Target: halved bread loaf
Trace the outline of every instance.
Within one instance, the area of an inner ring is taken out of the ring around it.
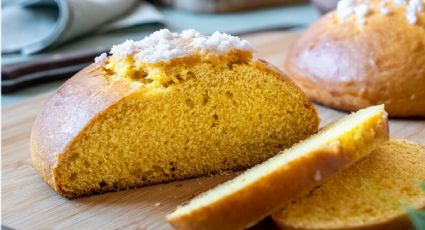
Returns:
[[[312,229],[316,230],[333,229],[411,229],[411,224],[406,214],[406,206],[417,209],[425,207],[425,194],[420,188],[418,183],[425,180],[425,146],[402,140],[392,140],[383,144],[369,155],[349,168],[337,174],[306,196],[299,199],[274,214],[273,218],[281,229]]]
[[[224,34],[216,33],[211,36],[203,36],[194,31],[185,31],[181,34],[170,33],[166,30],[162,30],[141,41],[128,41],[118,46],[114,46],[109,57],[105,54],[97,58],[97,62],[83,70],[65,83],[49,100],[35,121],[31,136],[31,151],[34,164],[48,184],[61,195],[72,198],[90,194],[201,176],[228,170],[239,170],[258,164],[295,143],[317,132],[319,122],[316,110],[301,90],[294,85],[286,76],[265,62],[254,58],[246,41]]]
[[[303,195],[335,173],[347,167],[372,151],[388,138],[388,131],[387,116],[383,106],[374,106],[354,113],[333,124],[322,130],[317,134],[259,165],[255,166],[239,176],[195,198],[188,204],[179,208],[166,217],[176,229],[241,229],[252,225],[285,205],[289,202]]]

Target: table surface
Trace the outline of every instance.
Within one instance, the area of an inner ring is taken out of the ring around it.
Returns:
[[[48,93],[5,108],[2,112],[3,116],[2,133],[2,150],[1,154],[2,162],[2,224],[15,229],[45,229],[49,228],[98,229],[114,229],[119,228],[140,229],[170,229],[164,218],[166,214],[172,212],[176,206],[190,200],[194,195],[213,187],[231,178],[234,174],[180,181],[118,192],[114,192],[73,200],[68,200],[56,194],[45,184],[32,166],[29,150],[29,139],[31,127],[35,117],[50,94]],[[274,32],[251,35],[242,37],[252,43],[257,52],[258,57],[265,59],[279,67],[284,59],[287,49],[297,37],[297,33]],[[425,145],[425,120],[390,119],[390,138],[405,138]],[[322,127],[339,119],[347,114],[323,106],[315,105],[320,115]],[[266,221],[255,228],[258,229],[270,229]]]
[[[174,31],[180,31],[184,29],[192,28],[206,34],[216,31],[222,31],[230,33],[234,33],[262,28],[267,28],[285,25],[293,25],[298,26],[298,30],[303,29],[319,17],[319,13],[309,4],[300,4],[298,5],[282,6],[252,11],[222,14],[202,14],[165,8],[160,10],[164,15],[166,19],[166,27]],[[127,39],[140,39],[161,27],[158,25],[149,25],[110,33],[89,35],[69,43],[54,50],[45,53],[62,53],[80,49],[87,49],[101,46],[104,47],[109,47],[113,44],[119,43]],[[11,105],[30,98],[44,92],[52,91],[58,88],[65,80],[59,80],[49,83],[30,87],[12,94],[2,95],[1,100],[2,106]],[[1,64],[13,63],[39,57],[43,53],[31,56],[13,55],[2,55]]]

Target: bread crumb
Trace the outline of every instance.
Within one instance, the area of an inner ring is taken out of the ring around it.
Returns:
[[[156,204],[153,206],[158,207],[161,205],[160,202],[156,202],[158,203],[154,203]]]
[[[314,176],[314,180],[316,181],[320,181],[321,179],[321,171],[320,170],[316,170],[316,172]]]
[[[330,147],[334,149],[339,149],[341,145],[341,142],[338,140],[334,140],[336,141],[332,141],[330,144]]]
[[[355,140],[359,140],[361,136],[361,134],[357,132],[357,133],[354,134],[354,138]]]
[[[131,87],[135,89],[140,88],[143,84],[139,82],[136,81],[131,83]]]

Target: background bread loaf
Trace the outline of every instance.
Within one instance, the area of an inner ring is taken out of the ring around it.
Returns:
[[[412,5],[397,5],[391,1],[374,0],[356,5],[348,4],[356,1],[342,0],[338,9],[324,16],[305,31],[289,51],[284,67],[289,76],[302,88],[311,99],[322,104],[335,108],[347,111],[354,111],[371,105],[384,104],[390,116],[395,117],[425,117],[425,10],[411,11]],[[414,1],[420,6],[421,1]],[[365,15],[361,15],[362,10]],[[359,11],[359,15],[354,14]]]

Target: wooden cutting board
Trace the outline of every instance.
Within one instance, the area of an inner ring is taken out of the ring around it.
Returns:
[[[68,200],[56,194],[43,182],[32,166],[29,150],[29,135],[33,120],[44,102],[51,93],[2,109],[3,122],[2,129],[2,225],[17,229],[48,229],[52,228],[93,229],[169,229],[170,227],[165,221],[164,216],[174,210],[176,206],[188,200],[195,195],[208,189],[233,177],[235,175],[228,175],[188,180],[124,191],[111,193],[73,200]],[[293,33],[273,32],[247,36],[243,37],[252,42],[259,57],[265,59],[279,67],[285,56],[285,51],[297,35]],[[399,119],[390,121],[391,138],[405,138],[425,145],[425,120],[404,120]],[[344,113],[320,106],[316,106],[320,114],[322,126],[334,121],[345,115]],[[260,228],[269,223],[265,222],[255,228]]]

